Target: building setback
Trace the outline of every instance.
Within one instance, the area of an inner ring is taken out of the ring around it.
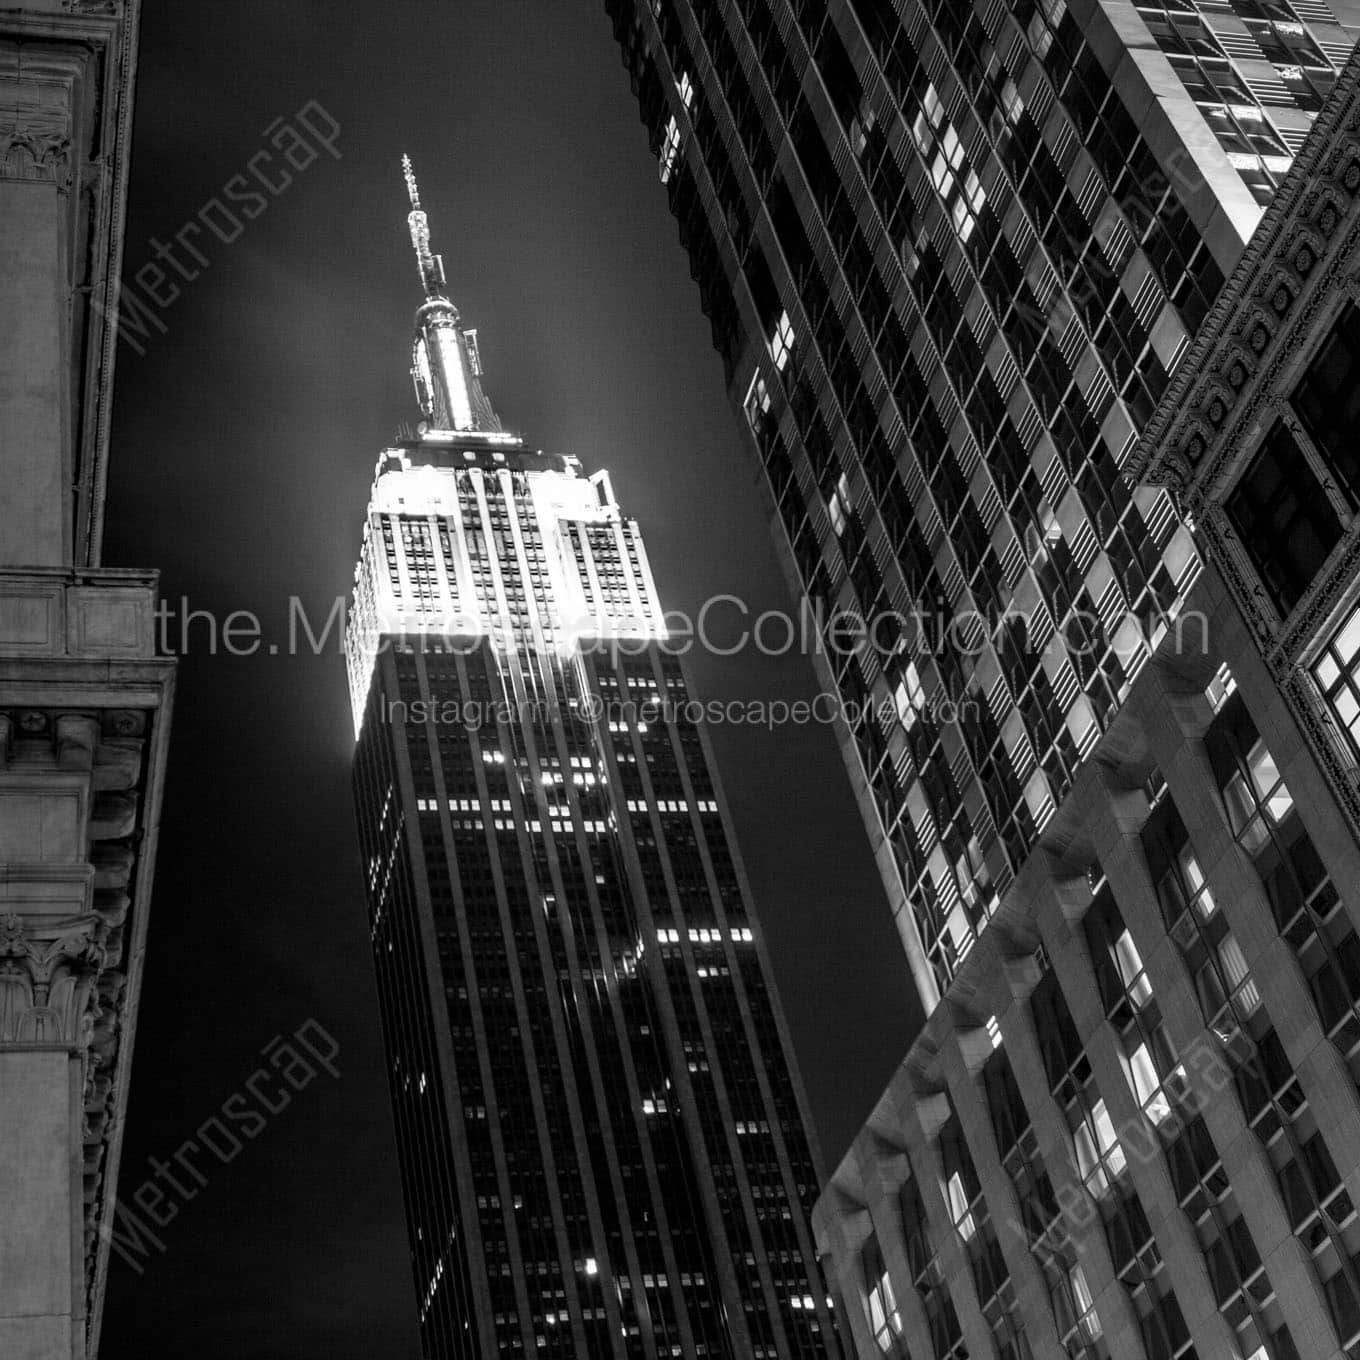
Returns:
[[[28,1360],[82,1360],[97,1353],[111,1239],[125,1234],[116,1195],[168,741],[174,664],[155,654],[156,573],[102,565],[101,554],[139,15],[138,0],[31,0],[0,9],[0,1355]]]
[[[425,421],[378,459],[346,644],[357,739],[354,786],[422,1342],[426,1356],[833,1357],[840,1353],[808,1221],[819,1183],[797,1075],[703,729],[690,719],[686,681],[665,643],[660,609],[638,526],[620,512],[605,472],[587,478],[576,459],[537,452],[502,427],[483,391],[478,344],[450,301],[408,167],[412,231],[426,296],[417,314],[412,373]]]

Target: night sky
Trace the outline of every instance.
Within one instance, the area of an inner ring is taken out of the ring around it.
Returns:
[[[273,151],[264,129],[314,102],[340,124],[336,159],[322,151],[227,242],[190,232],[205,265],[178,251],[187,273],[139,347],[119,349],[105,562],[159,568],[180,651],[179,601],[218,615],[251,610],[267,630],[260,655],[211,655],[207,621],[191,622],[183,656],[119,1193],[126,1199],[249,1079],[271,1039],[313,1020],[339,1041],[339,1079],[320,1073],[229,1164],[202,1161],[204,1177],[136,1271],[114,1257],[101,1358],[415,1360],[414,1311],[350,799],[351,726],[340,650],[286,656],[290,596],[319,624],[350,584],[374,462],[401,422],[417,418],[406,370],[418,281],[406,231],[400,153],[412,154],[454,299],[480,335],[487,388],[506,426],[611,473],[621,502],[641,523],[665,607],[690,611],[721,592],[743,596],[755,610],[790,606],[746,454],[723,392],[722,374],[600,0],[406,0],[359,4],[144,0],[125,281],[208,206],[262,149]],[[909,978],[837,748],[828,728],[719,728],[712,735],[828,1167],[834,1165],[907,1048],[915,1021]],[[695,655],[690,677],[703,698],[811,698],[816,686],[804,660]]]

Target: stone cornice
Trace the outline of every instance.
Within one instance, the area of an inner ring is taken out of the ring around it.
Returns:
[[[87,1355],[97,1356],[109,1259],[109,1240],[106,1233],[111,1229],[128,1096],[148,929],[170,730],[170,712],[173,704],[174,678],[173,670],[164,675],[160,706],[152,722],[145,753],[146,771],[141,817],[137,828],[136,869],[129,903],[124,945],[124,972],[126,980],[122,1000],[120,1059],[113,1069],[108,1105],[111,1112],[104,1135],[104,1170],[100,1197],[87,1221],[86,1249],[87,1313],[89,1324]]]
[[[1128,478],[1162,484],[1184,492],[1191,508],[1212,494],[1212,483],[1238,446],[1232,435],[1242,427],[1242,413],[1268,382],[1286,349],[1281,340],[1307,322],[1305,312],[1318,307],[1337,266],[1353,244],[1353,225],[1360,188],[1360,55],[1358,51],[1348,60],[1329,99],[1311,127],[1293,165],[1183,359],[1123,470]],[[1306,292],[1308,307],[1297,306]],[[1352,229],[1339,230],[1345,219]]]

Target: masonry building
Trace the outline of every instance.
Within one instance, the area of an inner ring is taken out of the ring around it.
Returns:
[[[76,1360],[96,1353],[144,952],[174,667],[154,653],[155,573],[102,566],[101,549],[139,8],[135,0],[30,0],[0,9],[0,1355],[28,1360]]]

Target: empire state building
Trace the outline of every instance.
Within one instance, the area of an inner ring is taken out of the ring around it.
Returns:
[[[416,312],[412,373],[424,417],[417,434],[380,453],[364,529],[346,645],[357,741],[354,788],[422,1345],[426,1357],[829,1357],[840,1353],[808,1222],[819,1185],[799,1081],[705,734],[671,648],[639,530],[615,502],[607,472],[587,476],[575,458],[542,453],[503,428],[483,390],[477,339],[451,303],[408,161],[409,223],[425,297]]]

